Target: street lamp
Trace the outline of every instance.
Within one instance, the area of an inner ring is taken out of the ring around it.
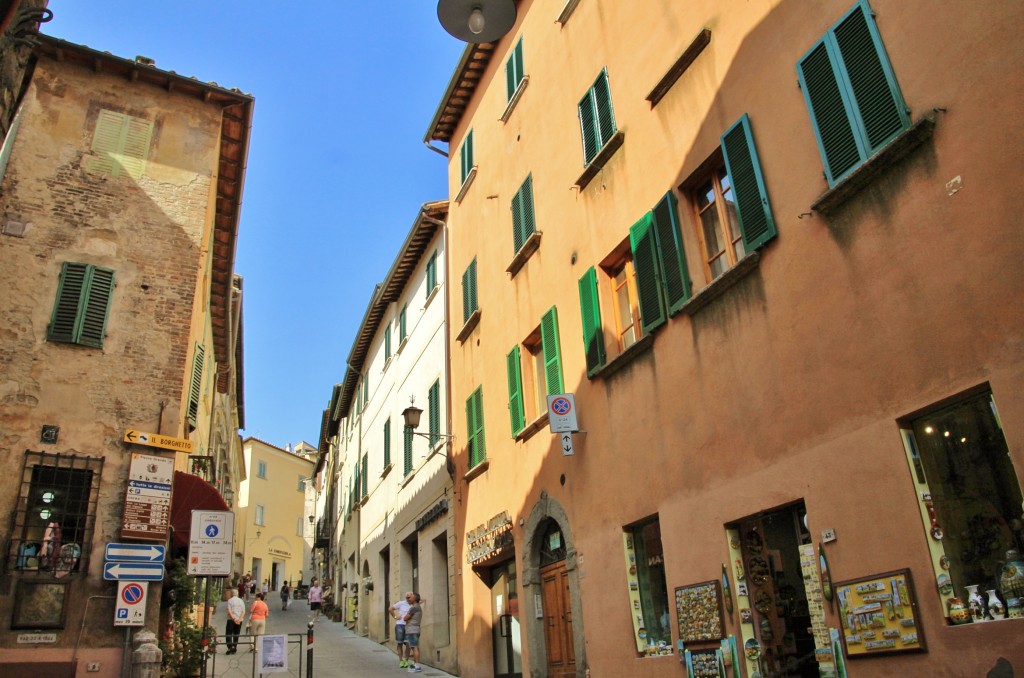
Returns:
[[[511,30],[516,18],[516,0],[439,0],[437,7],[438,19],[445,30],[454,37],[468,43],[480,44],[495,42]]]
[[[449,442],[453,441],[456,436],[450,434],[434,433],[421,433],[414,430],[418,428],[423,410],[415,406],[413,401],[402,413],[406,430],[409,434],[426,438],[431,441],[432,447],[438,438]],[[440,452],[446,457],[446,468],[449,475],[454,478],[455,468],[454,463],[447,450]]]

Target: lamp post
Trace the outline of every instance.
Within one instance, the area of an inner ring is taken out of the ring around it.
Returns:
[[[431,441],[432,446],[437,439],[442,439],[448,442],[454,441],[455,436],[450,434],[436,433],[421,433],[414,430],[419,427],[420,420],[423,410],[415,406],[413,401],[402,413],[406,430],[409,434],[426,438]],[[446,470],[451,477],[454,477],[455,469],[454,462],[447,450],[440,452],[446,457]]]
[[[477,44],[495,42],[511,30],[516,18],[516,0],[439,0],[437,7],[438,18],[443,28],[454,37],[465,42]]]

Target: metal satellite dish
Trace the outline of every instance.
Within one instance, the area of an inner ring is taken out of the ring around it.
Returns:
[[[494,42],[509,32],[516,20],[516,7],[515,0],[439,0],[437,7],[438,19],[445,30],[454,37],[465,42],[478,44]]]

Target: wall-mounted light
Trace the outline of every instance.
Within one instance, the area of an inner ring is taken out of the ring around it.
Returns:
[[[408,434],[426,438],[431,441],[432,446],[439,438],[449,442],[454,440],[455,436],[450,434],[434,433],[421,433],[414,430],[418,428],[423,410],[415,406],[414,402],[402,412],[406,431],[410,433]],[[441,451],[446,459],[446,468],[450,476],[454,477],[455,468],[454,463],[447,451],[448,450]]]

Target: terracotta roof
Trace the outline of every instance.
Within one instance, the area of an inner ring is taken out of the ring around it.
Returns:
[[[453,132],[461,120],[472,97],[493,55],[496,43],[475,44],[469,43],[463,53],[431,122],[428,130],[424,138],[425,142],[435,141],[450,142]]]
[[[228,393],[230,374],[229,357],[235,348],[230,345],[231,301],[232,279],[242,195],[252,121],[254,98],[236,89],[225,89],[214,83],[207,83],[160,69],[143,61],[126,59],[39,33],[36,54],[96,71],[123,77],[131,82],[158,87],[167,91],[195,98],[222,108],[220,151],[218,160],[210,303],[216,361],[218,365],[217,386],[219,392]]]

